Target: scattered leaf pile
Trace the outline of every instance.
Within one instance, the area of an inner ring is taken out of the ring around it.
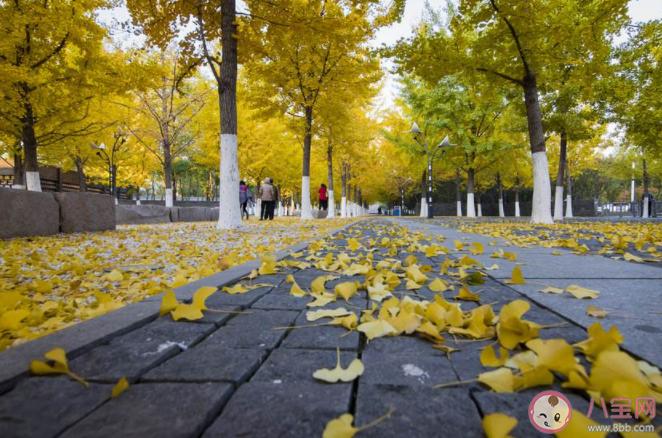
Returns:
[[[324,233],[347,223],[346,220],[304,221],[287,218],[280,218],[272,222],[250,222],[241,231],[218,231],[213,223],[185,223],[157,225],[124,226],[115,231],[0,240],[0,350],[44,335],[82,321],[215,273],[254,258],[263,253],[272,253],[301,241],[313,239]]]

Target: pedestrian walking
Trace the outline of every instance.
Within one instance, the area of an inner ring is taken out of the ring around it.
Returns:
[[[326,185],[322,183],[320,187],[318,192],[319,196],[319,203],[320,209],[326,211],[328,208],[328,193]]]
[[[273,220],[276,206],[279,201],[279,195],[280,195],[279,191],[272,178],[269,178],[269,183],[271,184],[273,191],[273,199],[269,204],[268,214],[268,218],[269,220]]]
[[[241,210],[242,220],[244,216],[247,221],[249,218],[249,213],[247,209],[248,204],[253,202],[253,195],[251,190],[249,186],[242,180],[240,183],[239,191],[239,195]]]
[[[264,220],[269,218],[269,212],[271,211],[274,200],[275,191],[270,178],[265,178],[262,183],[259,189],[258,194],[259,198],[261,201],[261,205],[260,220]],[[273,218],[273,212],[272,215]]]

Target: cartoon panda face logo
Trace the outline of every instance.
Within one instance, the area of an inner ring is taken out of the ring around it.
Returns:
[[[536,395],[532,400],[529,406],[529,418],[532,424],[538,431],[549,434],[555,433],[565,428],[571,419],[572,408],[568,399],[562,394],[556,391],[545,391]]]

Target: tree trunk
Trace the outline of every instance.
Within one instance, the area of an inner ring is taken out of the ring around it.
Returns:
[[[347,187],[349,167],[348,163],[342,162],[341,179],[341,217],[347,217]]]
[[[220,77],[219,90],[221,146],[219,204],[219,217],[217,228],[222,229],[232,229],[241,226],[241,217],[239,201],[239,177],[237,147],[237,111],[236,92],[237,70],[237,26],[235,21],[236,4],[235,0],[221,0],[221,30],[222,60],[220,71]]]
[[[461,191],[460,185],[461,183],[460,174],[460,170],[458,167],[456,170],[455,184],[456,186],[456,215],[459,217],[463,216],[462,215]]]
[[[171,147],[168,139],[167,128],[164,131],[164,138],[162,142],[163,154],[163,167],[165,187],[165,207],[173,207],[175,196],[173,179],[174,181],[173,173],[171,151]]]
[[[562,129],[560,135],[560,147],[559,164],[556,182],[554,204],[554,220],[563,220],[563,194],[564,172],[566,167],[567,157],[567,134],[564,128]]]
[[[25,189],[25,184],[23,160],[21,154],[22,151],[19,151],[14,154],[14,166],[13,183],[13,187],[19,189]]]
[[[83,161],[80,157],[76,157],[75,156],[74,161],[76,167],[79,185],[79,191],[82,192],[86,192],[87,188],[84,169],[84,165]]]
[[[538,96],[538,92],[535,75],[530,74],[525,77],[523,82],[524,86],[525,103],[533,165],[533,194],[531,220],[534,223],[553,223],[551,212],[551,191],[547,156],[546,154],[544,132],[542,122],[541,111]]]
[[[642,160],[642,169],[643,175],[642,179],[643,189],[643,194],[642,217],[644,218],[648,218],[650,214],[649,207],[648,192],[649,194],[649,178],[647,170],[647,163],[645,157]]]
[[[427,199],[426,186],[427,174],[427,170],[428,169],[424,170],[422,174],[421,187],[421,198],[420,217],[425,218],[427,218]]]
[[[503,194],[503,189],[499,171],[498,173],[497,171],[496,179],[498,194],[498,205],[499,217],[505,217],[504,203]]]
[[[515,217],[520,217],[520,205],[519,201],[520,183],[519,178],[520,177],[516,176],[515,183]]]
[[[305,107],[305,127],[303,151],[302,176],[302,204],[301,219],[313,219],[310,195],[310,161],[311,157],[312,135],[313,111],[313,107]]]
[[[476,192],[477,208],[477,217],[482,217],[482,210],[481,197],[479,192]]]
[[[566,217],[571,218],[573,217],[572,200],[572,179],[569,171],[569,167],[567,161],[566,162],[565,170],[567,181],[567,188],[566,211]]]
[[[467,170],[467,217],[476,217],[475,203],[474,198],[474,187],[475,171],[472,167]]]
[[[332,142],[330,137],[329,139],[327,149],[327,170],[328,174],[327,178],[328,192],[328,199],[327,218],[335,218],[335,201],[334,192],[333,169],[333,147]]]
[[[41,192],[41,186],[38,166],[37,151],[37,142],[34,125],[35,120],[32,106],[29,100],[29,94],[25,85],[23,94],[24,98],[24,114],[21,120],[22,126],[22,133],[21,137],[23,145],[24,155],[24,166],[26,186],[27,190]]]

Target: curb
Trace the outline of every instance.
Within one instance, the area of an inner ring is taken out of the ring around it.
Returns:
[[[124,334],[150,322],[158,317],[162,294],[158,294],[95,318],[89,319],[48,335],[8,349],[0,353],[0,393],[6,392],[18,379],[27,375],[30,361],[41,358],[48,351],[56,346],[65,349],[69,361],[116,336]],[[204,286],[220,287],[238,281],[260,266],[258,260],[253,260],[174,289],[177,299],[181,301],[190,300],[197,289]],[[276,252],[276,260],[281,260],[290,254],[305,249],[313,242],[322,238],[331,237],[365,220],[365,219],[346,224],[326,235],[305,241]]]

